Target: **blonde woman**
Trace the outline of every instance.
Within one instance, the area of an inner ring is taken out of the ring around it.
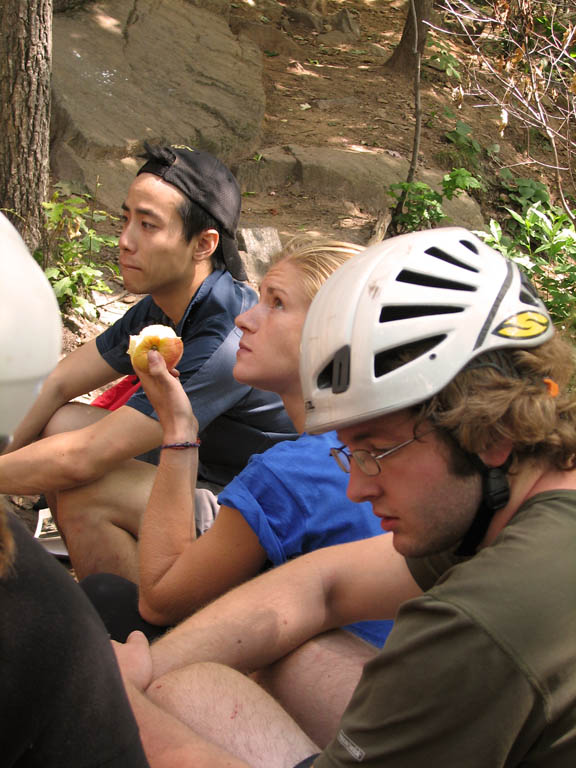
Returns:
[[[219,495],[220,508],[212,526],[200,537],[196,532],[194,503],[198,452],[197,447],[198,426],[188,400],[175,377],[170,375],[159,353],[149,352],[149,373],[138,372],[145,390],[155,408],[164,431],[162,455],[139,533],[139,588],[112,574],[90,576],[81,582],[98,609],[113,638],[123,642],[133,629],[141,629],[151,639],[212,600],[267,568],[323,547],[382,534],[382,529],[369,504],[350,502],[346,496],[347,479],[329,453],[338,442],[335,432],[316,436],[304,434],[296,441],[283,441],[264,453],[253,456],[248,465]],[[261,282],[259,303],[236,319],[237,328],[242,332],[234,375],[238,381],[279,394],[296,429],[303,433],[305,413],[299,374],[299,352],[301,335],[308,308],[323,282],[342,264],[363,250],[360,246],[341,242],[295,242],[282,251]],[[368,660],[385,641],[393,622],[368,621],[351,625],[327,638],[317,661],[318,685],[335,658],[346,668],[345,658]],[[337,711],[345,705],[362,666],[350,661],[350,685],[343,684],[333,697]],[[330,734],[330,726],[314,735],[321,744]]]

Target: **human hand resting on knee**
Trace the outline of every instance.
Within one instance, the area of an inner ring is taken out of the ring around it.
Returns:
[[[164,442],[189,441],[196,441],[198,432],[198,423],[194,414],[188,397],[178,379],[180,373],[174,368],[169,370],[162,355],[157,350],[149,350],[148,355],[149,370],[145,373],[142,369],[134,367],[136,372],[149,399],[155,409],[164,432]]]
[[[149,643],[143,632],[137,630],[131,633],[124,644],[111,640],[112,644],[121,673],[125,684],[129,684],[142,691],[146,689],[152,680],[153,672],[153,665]]]

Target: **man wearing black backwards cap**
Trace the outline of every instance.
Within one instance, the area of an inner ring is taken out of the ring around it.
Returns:
[[[106,409],[69,401],[117,379],[121,374],[134,374],[127,351],[130,337],[150,325],[170,325],[184,341],[184,354],[177,367],[198,419],[201,447],[185,448],[199,451],[199,481],[222,486],[243,468],[252,453],[264,451],[276,442],[296,435],[278,397],[237,383],[232,376],[239,336],[233,320],[256,302],[256,294],[245,282],[245,272],[234,240],[242,203],[238,184],[228,169],[214,156],[182,145],[154,147],[146,145],[146,160],[129,189],[122,207],[124,221],[119,243],[119,261],[126,290],[146,295],[110,328],[63,359],[47,379],[35,403],[14,434],[13,444],[0,459],[0,493],[46,494],[65,540],[78,578],[104,570],[137,581],[136,548],[140,514],[144,510],[153,481],[163,431],[142,389],[137,387],[124,403]],[[198,507],[206,509],[207,490],[200,492]]]

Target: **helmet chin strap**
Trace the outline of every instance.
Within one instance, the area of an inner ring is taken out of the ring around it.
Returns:
[[[475,554],[478,547],[485,535],[496,511],[505,507],[509,500],[510,490],[507,473],[512,461],[512,454],[510,454],[504,463],[497,467],[487,467],[478,456],[472,457],[482,476],[482,499],[474,519],[456,551],[455,554],[459,556],[471,556]]]

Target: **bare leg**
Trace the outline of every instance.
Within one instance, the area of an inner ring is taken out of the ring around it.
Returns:
[[[338,630],[315,637],[290,654],[269,667],[256,673],[254,677],[282,706],[316,744],[323,748],[336,736],[341,717],[360,678],[364,664],[375,656],[378,649],[346,631]]]
[[[129,683],[125,683],[130,702],[139,726],[142,743],[151,768],[224,768],[250,768],[246,763],[202,739],[179,720],[153,703],[147,696],[136,689]]]
[[[72,564],[79,579],[92,574],[102,572],[114,573],[138,583],[137,542],[140,519],[146,507],[156,472],[155,466],[131,458],[117,468],[94,482],[87,485],[59,492],[57,498],[57,523],[66,541]]]
[[[56,411],[47,424],[41,436],[42,438],[61,433],[83,428],[100,420],[110,413],[108,410],[88,405],[83,403],[72,402],[63,406]]]
[[[178,718],[200,737],[236,756],[254,768],[290,768],[308,756],[320,750],[273,699],[258,685],[242,674],[223,665],[210,663],[200,663],[174,671],[158,679],[147,690],[148,697],[163,710]],[[145,745],[150,738],[150,732],[145,732],[146,726],[137,713]]]
[[[106,416],[109,412],[107,410],[81,403],[72,402],[63,406],[56,411],[46,426],[41,436],[43,438],[56,434],[76,430],[92,424]],[[56,492],[44,494],[47,502],[55,521],[57,518],[57,507],[58,497]]]

